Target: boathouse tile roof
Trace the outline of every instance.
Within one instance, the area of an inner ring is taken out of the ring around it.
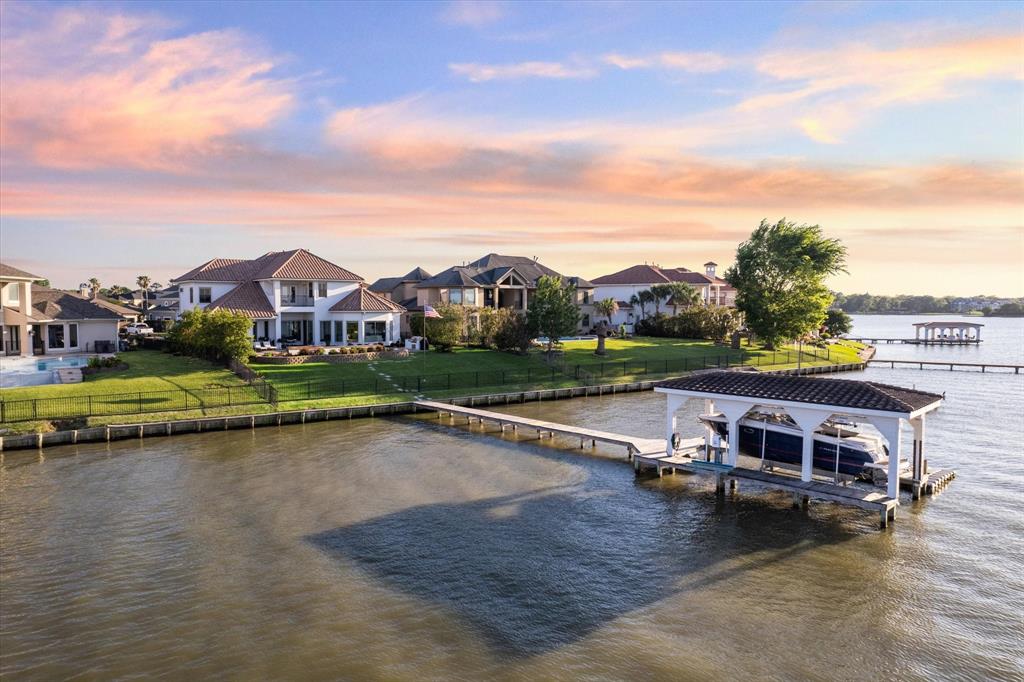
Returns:
[[[207,309],[212,310],[221,309],[245,315],[252,319],[270,319],[276,316],[273,306],[268,299],[261,285],[253,280],[239,285],[210,303]]]
[[[656,386],[663,388],[713,394],[755,398],[771,401],[795,402],[898,413],[909,413],[941,401],[943,397],[937,394],[875,382],[783,375],[772,375],[753,372],[733,372],[724,371],[697,374],[661,382]]]
[[[365,287],[361,286],[329,308],[330,312],[404,312],[406,308],[382,296],[371,291]]]

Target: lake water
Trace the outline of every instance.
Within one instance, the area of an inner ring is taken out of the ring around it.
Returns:
[[[430,417],[373,419],[61,448],[38,453],[6,453],[0,472],[0,668],[6,679],[163,677],[167,678],[412,680],[875,679],[1023,679],[1024,585],[1024,375],[877,369],[861,374],[867,378],[947,393],[947,403],[928,420],[928,457],[933,467],[954,467],[959,476],[943,494],[912,505],[907,496],[891,529],[878,532],[876,515],[817,502],[806,513],[789,509],[789,497],[744,485],[737,497],[716,498],[710,480],[693,475],[637,480],[614,448],[581,455],[572,441],[538,442],[443,425]],[[663,397],[647,393],[515,406],[510,411],[640,435],[662,436]],[[992,352],[1003,336],[1021,338],[1021,320],[1000,320],[984,329],[982,349],[918,349],[929,356]],[[907,318],[872,318],[856,323],[903,326]],[[693,410],[678,420],[699,433]],[[915,349],[883,345],[879,356]]]

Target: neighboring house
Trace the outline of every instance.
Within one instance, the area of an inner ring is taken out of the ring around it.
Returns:
[[[683,281],[700,291],[702,301],[707,305],[717,305],[734,306],[736,290],[715,275],[716,264],[710,262],[705,265],[705,273],[694,272],[682,267],[664,268],[647,264],[635,265],[615,273],[593,279],[595,300],[615,299],[620,309],[612,318],[612,326],[626,325],[628,331],[632,331],[632,325],[643,317],[654,312],[654,306],[650,304],[645,312],[635,308],[629,303],[633,296],[656,285]],[[660,311],[673,314],[680,311],[672,300],[665,300],[660,303]]]
[[[151,292],[152,296],[150,303],[151,307],[145,311],[146,319],[152,321],[168,322],[178,319],[179,313],[179,290],[177,285],[173,285],[157,291]]]
[[[40,277],[0,263],[0,324],[3,330],[3,354],[27,356],[54,353],[93,352],[97,350],[115,350],[120,315],[76,293],[35,286],[30,283]]]
[[[215,258],[172,280],[178,287],[178,314],[198,308],[231,310],[245,315],[253,320],[252,334],[255,339],[271,341],[276,344],[343,345],[354,343],[393,343],[399,339],[399,323],[404,307],[367,289],[361,277],[304,249],[271,252],[252,260]]]
[[[535,291],[539,278],[546,275],[558,277],[566,284],[574,284],[577,288],[577,300],[581,310],[580,331],[588,331],[594,322],[593,299],[594,285],[582,278],[565,276],[541,264],[535,259],[526,257],[492,254],[465,265],[452,267],[416,285],[418,307],[447,303],[478,307],[509,308],[525,313],[529,306],[530,296]]]
[[[101,296],[97,296],[89,299],[95,304],[117,313],[123,323],[136,322],[140,321],[143,314],[141,310],[120,304],[114,300]]]
[[[416,286],[425,280],[429,279],[433,276],[422,268],[417,267],[405,275],[398,277],[385,277],[377,280],[369,286],[369,290],[399,304],[408,311],[413,312],[417,311],[422,312],[422,308],[417,305],[417,293]],[[404,337],[410,334],[408,315],[403,315],[401,319],[401,325],[400,332]]]

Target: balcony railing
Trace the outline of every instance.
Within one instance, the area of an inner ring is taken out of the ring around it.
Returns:
[[[282,291],[281,300],[281,306],[314,306],[314,297],[304,294],[295,293],[294,295],[289,292]]]

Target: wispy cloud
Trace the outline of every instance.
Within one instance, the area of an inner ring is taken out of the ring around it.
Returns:
[[[447,4],[441,14],[442,20],[449,24],[470,26],[477,28],[493,24],[503,19],[507,13],[506,3],[493,0],[453,0]]]
[[[658,68],[683,71],[693,73],[714,73],[730,67],[732,61],[715,52],[696,52],[666,51],[654,55],[638,56],[629,56],[616,53],[607,54],[602,57],[602,62],[624,70]]]
[[[520,63],[498,64],[460,63],[448,64],[452,73],[466,78],[472,82],[483,82],[495,80],[509,80],[529,78],[558,79],[570,79],[591,78],[597,75],[597,70],[587,65],[545,61],[529,61]]]
[[[49,14],[18,8],[19,32],[6,41],[0,75],[4,85],[0,123],[6,152],[25,154],[42,166],[80,168],[113,166],[176,167],[183,158],[206,154],[233,136],[264,128],[287,112],[294,101],[290,82],[270,75],[277,61],[245,34],[234,30],[213,31],[164,39],[167,21],[153,17],[110,14],[86,8],[61,8]]]

